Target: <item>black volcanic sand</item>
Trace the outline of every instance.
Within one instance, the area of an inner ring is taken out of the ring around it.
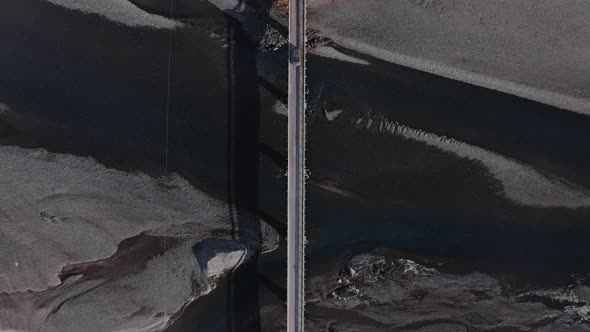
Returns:
[[[351,120],[371,110],[408,126],[447,136],[482,147],[527,164],[540,171],[554,174],[583,188],[590,188],[590,149],[586,142],[590,141],[590,119],[580,115],[493,91],[438,77],[365,57],[372,65],[362,66],[309,55],[308,67],[311,107],[308,129],[308,161],[313,174],[330,179],[355,196],[346,198],[311,186],[308,198],[308,275],[319,275],[340,264],[343,258],[354,253],[371,251],[378,246],[393,249],[418,257],[442,257],[456,261],[451,270],[465,273],[478,270],[512,276],[514,284],[549,284],[554,286],[570,279],[571,274],[590,273],[590,241],[590,209],[544,208],[519,205],[498,194],[502,186],[480,163],[460,158],[423,144],[388,135],[372,133],[352,127]],[[322,114],[324,109],[344,111],[331,123]],[[364,56],[340,49],[355,56]]]
[[[253,197],[249,203],[257,200],[263,217],[271,223],[281,222],[284,212],[286,183],[276,175],[277,167],[264,158],[256,163],[258,142],[262,130],[255,128],[257,123],[267,126],[258,115],[260,109],[273,106],[276,98],[267,93],[259,95],[257,84],[256,45],[246,40],[235,23],[205,1],[190,7],[206,19],[182,19],[186,26],[172,31],[129,27],[100,17],[62,8],[43,1],[25,0],[0,3],[0,100],[9,106],[9,110],[0,115],[0,144],[45,149],[50,151],[91,157],[106,166],[131,172],[143,172],[157,177],[173,172],[179,173],[201,191],[221,200],[238,199],[242,204],[248,195]],[[236,306],[233,296],[247,296],[246,292],[256,292],[258,270],[263,270],[264,262],[260,262],[259,267],[249,267],[236,273],[237,285],[231,294],[220,288],[220,297]],[[258,308],[249,301],[244,301],[244,315],[255,314]],[[235,39],[231,55],[227,46],[227,29],[231,30]],[[199,318],[188,314],[182,317],[189,326]],[[170,86],[168,90],[169,37],[172,41],[170,57]],[[237,310],[224,307],[219,314],[226,321],[228,312]],[[230,136],[230,118],[235,119],[234,132]],[[230,150],[230,141],[237,145],[236,152]],[[232,197],[227,193],[234,188],[238,197]],[[272,139],[286,140],[286,133]],[[244,185],[253,183],[252,192]],[[273,119],[277,117],[273,112],[266,112]]]
[[[39,146],[53,151],[88,155],[109,166],[162,174],[166,135],[167,74],[169,32],[164,30],[136,29],[109,22],[95,15],[84,15],[43,2],[25,0],[12,4],[3,4],[1,14],[3,49],[0,59],[3,73],[0,83],[0,98],[14,110],[7,113],[3,119],[13,128],[11,134],[3,136],[2,143],[33,147]],[[208,153],[211,159],[225,165],[226,152],[213,146],[225,146],[226,135],[209,135],[204,131],[189,127],[196,124],[207,125],[213,130],[224,132],[226,121],[226,72],[224,41],[209,38],[210,31],[186,28],[173,33],[170,109],[170,163],[176,163],[180,140],[191,139],[183,146],[198,146],[199,150],[185,157],[196,159],[202,153]],[[224,17],[210,9],[211,15],[217,15],[223,31]],[[145,159],[153,162],[146,166]],[[196,112],[205,109],[211,112]]]
[[[132,172],[141,171],[157,176],[164,173],[167,113],[168,51],[169,31],[144,28],[132,28],[92,15],[87,15],[43,2],[25,0],[17,3],[0,5],[0,39],[4,41],[0,55],[0,99],[12,109],[0,115],[0,144],[33,148],[41,147],[51,151],[92,157],[107,166]],[[217,198],[227,198],[229,76],[226,30],[230,21],[219,10],[205,2],[199,2],[201,14],[207,20],[183,20],[187,27],[173,31],[171,54],[168,160],[170,172],[179,172],[202,190]],[[273,105],[275,98],[266,93],[261,95],[258,107],[267,108]],[[237,47],[243,53],[255,54],[255,45],[240,40]],[[254,71],[250,81],[255,90],[257,78]],[[233,65],[240,67],[240,60],[237,56]],[[244,106],[244,112],[253,111]],[[237,89],[241,92],[253,90]]]
[[[338,268],[351,255],[383,248],[385,253],[432,264],[445,262],[439,269],[448,273],[465,274],[480,271],[497,277],[506,289],[523,290],[534,288],[564,287],[590,272],[590,208],[545,208],[520,205],[498,194],[503,186],[480,162],[463,159],[429,146],[390,135],[372,133],[352,126],[352,122],[370,110],[407,126],[450,137],[500,154],[528,165],[540,172],[552,174],[583,188],[590,188],[590,147],[590,118],[523,99],[383,62],[339,48],[343,52],[366,59],[371,65],[363,66],[310,55],[308,59],[308,79],[311,109],[308,125],[308,161],[313,175],[329,178],[336,188],[352,194],[347,197],[310,185],[307,202],[307,234],[309,242],[306,262],[308,276],[323,276]],[[340,310],[329,310],[309,306],[309,317],[348,321],[354,313]],[[324,109],[344,111],[334,120],[330,121],[323,116]]]
[[[528,165],[541,173],[553,174],[583,188],[590,188],[590,174],[586,171],[590,158],[590,150],[586,144],[590,136],[590,120],[583,116],[523,99],[367,58],[371,66],[357,65],[310,55],[308,63],[309,101],[307,160],[311,171],[307,201],[307,237],[309,241],[306,261],[308,277],[328,272],[352,254],[372,251],[376,248],[385,248],[421,261],[431,261],[438,257],[447,262],[444,269],[450,273],[486,272],[498,276],[514,287],[536,286],[555,287],[566,285],[574,274],[584,275],[590,272],[590,241],[590,208],[546,208],[520,205],[499,194],[502,184],[479,162],[463,159],[429,146],[389,135],[371,133],[354,127],[350,122],[370,109],[408,126],[451,137],[492,151]],[[323,114],[323,109],[344,111],[335,121],[328,121]],[[282,128],[269,127],[264,131],[270,137],[280,137]],[[268,140],[268,144],[278,151],[283,150],[283,141]],[[275,283],[285,284],[284,276]]]
[[[372,134],[352,127],[348,121],[323,119],[319,108],[312,108],[308,128],[308,160],[313,182],[326,177],[355,194],[349,198],[310,185],[308,196],[308,275],[319,275],[352,253],[383,247],[422,257],[443,257],[460,261],[458,271],[508,269],[518,266],[533,271],[554,270],[557,274],[586,273],[590,268],[589,209],[539,208],[520,206],[497,194],[500,184],[478,163],[458,158],[430,147],[391,136]],[[0,101],[12,108],[0,116],[0,144],[45,149],[55,152],[93,157],[102,164],[131,172],[141,171],[157,176],[165,173],[168,31],[133,28],[113,23],[94,15],[87,16],[40,1],[22,0],[0,4]],[[566,179],[583,187],[590,188],[590,120],[586,117],[500,93],[370,59],[371,66],[361,66],[310,55],[308,65],[310,99],[321,93],[321,103],[329,109],[344,109],[343,115],[350,118],[372,109],[406,125],[442,135],[447,135],[507,156]],[[186,20],[187,26],[172,33],[168,171],[179,172],[199,189],[219,199],[227,199],[228,171],[228,51],[224,48],[227,19],[215,9],[203,4],[203,20]],[[285,182],[277,166],[286,149],[286,118],[271,111],[276,98],[261,88],[260,127],[259,202],[263,213],[280,228],[285,223]],[[221,331],[226,327],[227,298],[225,282],[220,280],[220,287],[188,308],[180,321],[169,330],[184,330],[206,325]],[[260,304],[281,304],[285,285],[284,248],[260,258]],[[285,56],[258,53],[259,75],[284,88]],[[244,42],[236,46],[251,55],[255,46]],[[518,274],[521,280],[535,274]]]
[[[327,177],[353,193],[355,197],[345,197],[312,187],[308,197],[308,274],[314,276],[324,274],[350,255],[382,247],[426,260],[439,257],[456,262],[448,267],[454,273],[480,271],[509,275],[513,285],[537,284],[554,286],[570,280],[571,274],[590,273],[590,208],[544,208],[519,205],[498,194],[502,187],[480,163],[458,157],[429,146],[390,135],[372,133],[354,127],[350,122],[371,110],[408,126],[451,137],[498,153],[529,165],[542,173],[551,173],[583,188],[590,188],[590,146],[590,118],[523,99],[401,67],[341,49],[339,50],[368,60],[372,65],[362,66],[310,55],[308,63],[308,78],[312,111],[308,128],[308,160],[313,174]],[[328,121],[322,114],[324,110],[344,110],[336,120]]]
[[[474,145],[498,152],[525,163],[557,174],[577,184],[590,188],[590,148],[586,143],[590,138],[590,117],[552,107],[506,94],[439,77],[388,63],[336,47],[342,51],[355,56],[366,58],[372,65],[365,66],[346,63],[311,55],[308,64],[309,88],[312,93],[321,90],[329,107],[357,110],[370,108],[384,114],[391,119],[412,127],[466,141]]]

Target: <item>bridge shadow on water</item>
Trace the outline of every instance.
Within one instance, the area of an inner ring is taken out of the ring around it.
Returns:
[[[224,280],[225,285],[219,285],[219,295],[225,292],[225,326],[221,326],[219,322],[214,322],[211,327],[206,324],[197,324],[206,329],[213,328],[217,331],[239,332],[262,331],[259,293],[261,284],[258,258],[262,244],[260,217],[272,223],[272,217],[261,210],[260,198],[261,106],[259,84],[264,84],[258,73],[257,54],[259,50],[258,46],[270,20],[269,13],[273,0],[239,0],[234,8],[226,13],[225,44],[226,119],[226,153],[225,200],[228,204],[228,215],[230,219],[232,239],[253,243],[258,250],[247,261],[231,272]],[[171,11],[169,15],[179,17],[189,17],[202,14],[189,5],[180,1],[181,5],[179,12]],[[247,7],[251,13],[243,16],[242,23],[235,19]],[[201,308],[193,319],[198,320],[208,314]],[[282,226],[280,222],[274,227]]]
[[[259,190],[258,186],[259,167],[260,107],[257,85],[251,82],[257,78],[256,51],[255,45],[249,45],[245,32],[239,23],[228,18],[227,31],[228,115],[228,182],[227,199],[232,227],[232,238],[239,239],[253,234],[260,241],[260,226],[259,221],[243,214],[245,210],[255,212],[259,210]],[[258,296],[258,252],[250,260],[230,273],[227,279],[227,331],[261,331],[260,308]],[[244,47],[234,47],[239,43],[248,45]],[[240,0],[238,6],[244,5]],[[231,211],[235,207],[239,208]]]
[[[261,228],[259,218],[263,218],[279,230],[285,227],[282,223],[274,220],[272,216],[261,209],[260,198],[260,153],[264,151],[261,141],[261,106],[259,86],[264,86],[268,89],[269,84],[259,76],[257,60],[258,46],[269,24],[280,29],[280,25],[270,18],[269,12],[274,0],[239,0],[235,7],[226,14],[225,42],[226,105],[226,177],[225,200],[228,204],[228,215],[230,219],[232,239],[253,243],[258,250],[245,262],[229,274],[224,280],[225,285],[219,285],[219,295],[225,292],[225,327],[216,322],[204,329],[213,328],[217,331],[242,332],[262,330],[261,318],[260,287],[265,284],[268,289],[277,290],[280,298],[284,290],[280,285],[273,285],[272,281],[264,280],[259,271],[259,256],[262,245]],[[191,15],[203,15],[185,3],[183,12],[169,12],[172,17],[191,17]],[[204,318],[205,312],[199,312],[194,319]],[[248,7],[249,14],[242,15],[243,9]],[[279,99],[285,99],[279,92],[274,95]],[[233,17],[241,16],[241,22]],[[203,326],[208,324],[197,324]]]

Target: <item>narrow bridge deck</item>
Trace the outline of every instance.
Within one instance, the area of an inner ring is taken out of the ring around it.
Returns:
[[[304,332],[304,276],[305,224],[305,91],[305,18],[306,11],[305,0],[289,0],[289,34],[290,50],[289,59],[288,122],[288,265],[287,288],[287,332]]]

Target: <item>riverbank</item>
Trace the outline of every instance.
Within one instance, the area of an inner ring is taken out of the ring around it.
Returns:
[[[313,0],[309,4],[308,20],[310,28],[316,29],[340,45],[382,60],[540,102],[586,115],[590,114],[590,92],[584,79],[588,76],[588,49],[590,30],[589,4],[585,1],[520,1],[516,3],[487,2],[483,3],[469,0],[403,1],[393,3],[380,1],[367,1],[361,2]]]

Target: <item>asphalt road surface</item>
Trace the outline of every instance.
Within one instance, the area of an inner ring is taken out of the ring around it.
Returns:
[[[287,312],[287,331],[292,332],[304,331],[304,257],[305,235],[305,118],[305,0],[296,0],[289,3],[289,41],[290,45],[289,68],[288,130],[288,243]]]

